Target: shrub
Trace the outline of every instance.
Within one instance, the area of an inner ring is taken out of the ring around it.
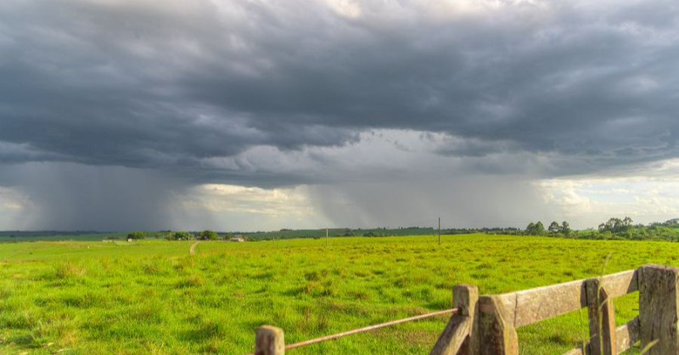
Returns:
[[[204,240],[216,240],[220,237],[219,236],[216,232],[208,230],[204,230],[206,231],[202,231],[199,236],[199,239]]]
[[[166,237],[166,239],[173,240],[190,240],[194,239],[194,237],[191,233],[185,232],[176,232],[171,234]]]
[[[142,232],[131,232],[133,233],[129,233],[127,236],[128,239],[138,240],[143,239],[146,237],[146,233]]]

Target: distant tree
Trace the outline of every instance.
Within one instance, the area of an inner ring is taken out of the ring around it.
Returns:
[[[172,239],[175,240],[189,240],[194,239],[193,235],[187,232],[176,232],[172,234]]]
[[[166,230],[168,231],[164,231],[156,233],[155,238],[162,238],[167,240],[171,240],[174,233],[172,231]]]
[[[545,229],[543,223],[540,221],[538,221],[535,225],[535,235],[544,235],[545,233]]]
[[[623,226],[626,228],[628,228],[632,226],[633,222],[631,218],[627,216],[623,219]]]
[[[675,228],[679,227],[679,218],[675,218],[673,219],[672,219],[665,221],[665,222],[661,224],[667,227],[674,228]]]
[[[526,228],[526,234],[531,235],[533,235],[535,231],[535,224],[532,222],[530,222]]]
[[[131,232],[133,233],[129,233],[127,236],[128,239],[137,240],[143,239],[146,237],[146,233],[142,232]]]
[[[611,232],[615,232],[622,224],[622,220],[618,218],[611,218],[606,222],[605,223],[605,231]]]
[[[219,239],[219,235],[216,232],[208,230],[205,230],[201,232],[199,236],[199,239],[204,240],[215,240]]]
[[[559,224],[555,221],[554,221],[549,225],[548,230],[550,233],[555,234],[559,233],[561,230],[561,228]]]
[[[600,224],[598,228],[599,232],[602,233],[608,232],[612,234],[622,234],[628,232],[632,226],[632,218],[626,217],[623,219],[613,217],[604,223]]]
[[[567,221],[563,221],[561,225],[561,231],[564,235],[568,236],[569,234],[570,236],[571,230],[569,223]]]
[[[531,235],[544,235],[545,233],[545,229],[543,223],[539,221],[535,223],[530,222],[526,229],[526,234]]]

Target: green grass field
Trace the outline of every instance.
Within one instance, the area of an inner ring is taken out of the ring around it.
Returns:
[[[288,343],[450,307],[454,284],[475,284],[483,294],[495,294],[584,278],[635,268],[648,263],[679,265],[679,244],[659,242],[590,241],[543,238],[472,235],[444,238],[440,247],[434,237],[378,238],[348,238],[245,243],[208,242],[199,244],[195,256],[188,255],[192,242],[147,241],[138,243],[116,242],[43,242],[0,244],[0,353],[132,354],[145,353],[165,354],[212,353],[245,354],[253,350],[255,328],[266,323],[284,328]],[[353,337],[293,352],[301,354],[350,353],[378,354],[427,353],[445,326],[446,319],[435,319]],[[518,330],[523,354],[552,354],[566,351],[587,339],[587,315],[584,311]],[[618,322],[622,324],[638,315],[635,294],[616,302]]]
[[[0,243],[15,243],[22,242],[45,241],[100,241],[106,238],[114,238],[124,240],[126,240],[126,233],[97,233],[73,235],[64,234],[48,235],[8,235],[5,233],[0,233]]]

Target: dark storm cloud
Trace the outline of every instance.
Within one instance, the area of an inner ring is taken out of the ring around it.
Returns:
[[[269,145],[286,151],[312,146],[333,146],[356,142],[359,132],[372,129],[399,129],[436,132],[473,139],[463,146],[442,147],[437,151],[446,155],[476,157],[507,149],[564,155],[592,168],[677,157],[679,86],[678,5],[671,1],[591,3],[570,2],[505,3],[495,6],[481,2],[469,2],[468,9],[436,2],[357,2],[358,12],[345,16],[328,2],[77,1],[10,1],[0,3],[0,154],[0,163],[50,161],[160,169],[202,180],[274,185],[278,183],[313,182],[313,177],[285,173],[249,171],[237,168],[221,169],[204,164],[204,159],[234,156],[254,146]],[[566,167],[555,174],[573,173]]]
[[[8,182],[15,187],[14,191],[26,199],[26,209],[20,216],[23,220],[22,226],[34,229],[81,230],[105,230],[112,231],[142,229],[153,229],[158,230],[176,227],[172,222],[172,208],[176,202],[172,197],[183,192],[186,186],[163,175],[142,170],[119,167],[97,167],[68,163],[29,163],[7,169],[0,170],[0,180]],[[4,199],[0,196],[0,203]]]
[[[340,187],[334,186],[317,186],[312,189],[310,195],[315,205],[333,219],[338,226],[349,225],[364,227],[385,226],[436,226],[436,216],[441,216],[445,226],[465,226],[482,227],[491,225],[496,226],[524,226],[525,211],[532,211],[532,218],[547,220],[558,214],[553,206],[545,206],[541,196],[530,183],[517,181],[496,176],[476,176],[441,180],[410,181],[391,181],[368,184],[347,184]]]

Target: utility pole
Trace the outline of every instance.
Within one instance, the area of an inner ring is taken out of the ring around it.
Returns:
[[[326,228],[326,246],[328,245],[329,241],[329,230],[330,229]]]
[[[439,216],[438,221],[438,242],[440,246],[441,243],[441,220]]]

